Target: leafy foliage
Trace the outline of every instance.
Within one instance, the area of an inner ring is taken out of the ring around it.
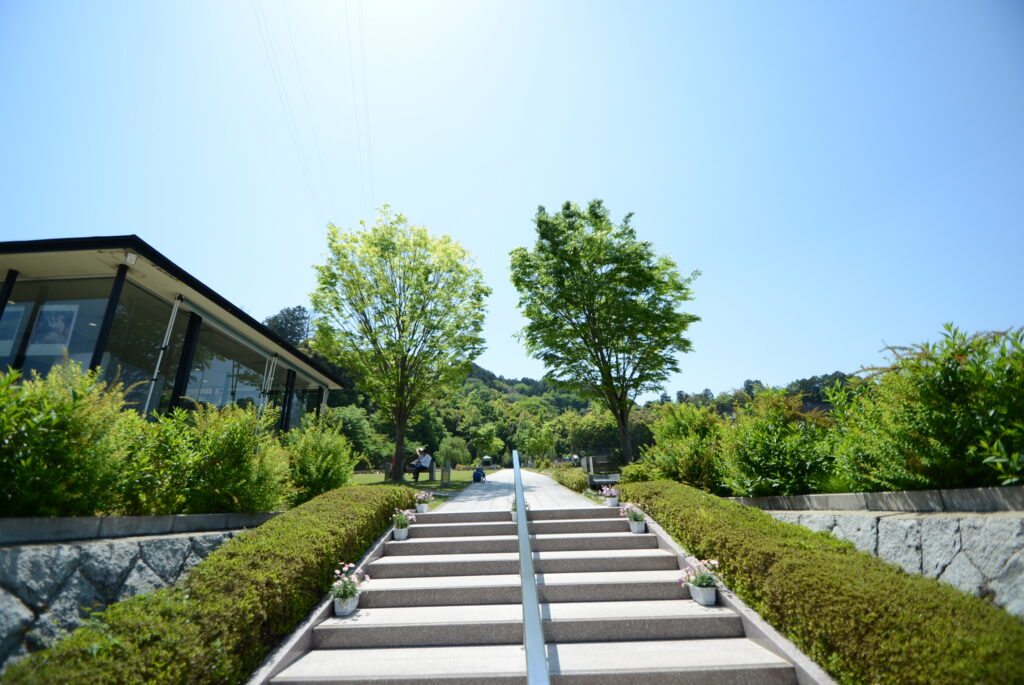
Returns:
[[[311,334],[311,312],[302,305],[285,308],[262,321],[268,328],[286,341],[295,346],[302,344]]]
[[[319,282],[311,300],[318,315],[315,346],[322,354],[355,372],[364,391],[386,412],[395,426],[396,444],[391,469],[392,480],[402,479],[405,431],[413,409],[446,389],[455,387],[468,375],[471,360],[483,350],[482,330],[484,301],[490,292],[479,270],[470,266],[467,252],[447,236],[431,237],[425,228],[410,225],[404,215],[394,214],[385,204],[372,228],[346,234],[331,224],[328,229],[328,263],[316,267]]]
[[[696,275],[683,279],[668,256],[656,257],[650,243],[638,240],[627,215],[620,226],[613,223],[601,200],[594,200],[584,212],[574,203],[565,202],[559,214],[549,215],[542,206],[534,217],[538,238],[534,249],[518,248],[511,253],[511,278],[520,295],[519,305],[529,322],[521,334],[528,351],[547,366],[549,379],[603,401],[616,419],[622,451],[627,460],[633,459],[628,417],[638,393],[660,388],[670,372],[678,371],[676,354],[690,350],[691,342],[682,335],[698,317],[678,311],[677,306],[691,298],[690,283]]]
[[[1024,624],[1002,610],[936,580],[908,574],[825,533],[814,533],[798,525],[779,522],[759,510],[729,502],[677,483],[662,481],[622,485],[622,498],[640,505],[678,542],[697,557],[719,559],[718,575],[746,602],[841,683],[943,684],[1024,682]]]
[[[269,650],[291,633],[330,587],[339,560],[359,558],[388,526],[394,509],[412,506],[412,489],[392,486],[358,486],[331,491],[225,543],[173,587],[137,596],[109,607],[101,616],[51,647],[11,666],[3,676],[8,683],[149,683],[160,684],[241,682],[247,679]]]
[[[630,477],[639,480],[649,480],[664,478],[680,481],[713,492],[724,491],[721,458],[722,435],[725,431],[725,425],[711,407],[699,408],[689,404],[665,404],[658,408],[659,419],[652,426],[655,443],[643,452],[643,463],[650,472],[639,469],[632,470]]]
[[[295,492],[292,497],[293,504],[300,504],[328,491],[346,485],[353,472],[356,461],[351,444],[346,438],[333,430],[328,423],[308,414],[303,419],[301,427],[288,432],[281,439],[288,454],[291,479]]]
[[[458,464],[467,465],[473,460],[465,440],[459,437],[449,436],[442,440],[437,451],[438,461],[443,464]]]

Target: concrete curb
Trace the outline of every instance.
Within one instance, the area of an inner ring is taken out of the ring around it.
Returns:
[[[1024,487],[990,487],[985,488],[859,493],[826,494],[766,497],[730,497],[725,499],[764,510],[785,511],[852,511],[929,512],[979,512],[1024,511]]]
[[[328,593],[288,638],[276,649],[269,654],[247,682],[247,685],[264,685],[313,647],[313,629],[331,615],[333,610],[333,601]],[[385,543],[393,537],[393,527],[391,527],[376,540],[369,550],[355,566],[365,569],[372,561],[383,556]]]
[[[205,532],[258,527],[282,512],[205,514],[186,515],[103,517],[4,518],[0,518],[0,545],[41,544],[59,542],[197,532]]]
[[[740,617],[747,638],[771,652],[789,661],[795,669],[799,685],[837,685],[835,681],[816,663],[804,654],[797,646],[782,635],[755,612],[730,590],[722,585],[718,592],[719,602],[735,611]],[[656,534],[660,548],[673,552],[679,557],[681,566],[696,567],[700,561],[680,547],[670,535],[651,518],[645,515],[649,532]]]

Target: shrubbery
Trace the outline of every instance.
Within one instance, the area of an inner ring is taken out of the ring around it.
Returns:
[[[358,486],[333,490],[225,543],[173,587],[137,596],[109,607],[102,615],[51,647],[11,666],[4,676],[5,683],[207,683],[244,682],[272,647],[293,631],[331,584],[333,570],[341,560],[360,559],[375,539],[389,527],[393,510],[412,507],[414,490],[399,486]]]
[[[583,492],[587,489],[589,484],[586,474],[579,468],[573,468],[571,469],[554,469],[550,475],[557,482],[568,488],[577,492]]]
[[[890,366],[875,370],[858,384],[835,387],[829,395],[833,406],[829,415],[802,412],[800,396],[788,396],[781,390],[762,389],[738,402],[734,416],[721,416],[710,409],[676,404],[662,405],[660,418],[653,427],[656,443],[645,450],[640,465],[628,467],[628,481],[669,478],[719,494],[754,495],[788,495],[841,490],[864,491],[970,487],[1020,483],[1024,474],[1024,330],[969,336],[948,325],[941,342],[894,349]]]
[[[621,497],[642,507],[676,540],[698,558],[718,558],[721,577],[740,597],[842,683],[911,683],[923,685],[1024,682],[1024,627],[1019,619],[981,599],[972,597],[936,580],[908,574],[825,533],[814,533],[798,525],[780,522],[758,510],[729,502],[677,483],[662,481],[622,485]]]
[[[353,467],[352,451],[347,441],[323,424],[310,420],[279,439],[275,432],[278,415],[275,409],[201,406],[191,412],[181,409],[148,420],[125,408],[124,391],[120,385],[104,383],[101,371],[83,371],[77,363],[70,362],[54,367],[45,377],[20,380],[18,372],[0,374],[0,440],[4,458],[0,460],[0,516],[78,516],[119,514],[132,515],[266,511],[285,505],[291,495],[297,503],[347,482]]]

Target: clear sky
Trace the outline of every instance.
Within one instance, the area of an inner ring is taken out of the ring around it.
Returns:
[[[691,330],[694,347],[665,389],[728,391],[750,377],[771,385],[879,362],[883,345],[935,340],[946,320],[972,332],[1024,325],[1024,4],[1016,0],[788,1],[763,2],[431,1],[282,2],[278,0],[81,1],[0,0],[0,240],[135,233],[257,319],[308,301],[328,222],[351,228],[385,202],[435,232],[452,235],[471,251],[492,289],[481,365],[501,375],[541,377],[543,370],[512,337],[523,324],[508,275],[508,251],[534,242],[532,217],[537,207],[602,198],[616,218],[633,211],[638,234],[685,271],[702,270],[686,309],[703,317]]]

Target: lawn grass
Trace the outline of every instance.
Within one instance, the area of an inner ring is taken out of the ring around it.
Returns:
[[[427,480],[428,474],[422,473],[418,482],[414,481],[407,475],[403,482],[406,486],[423,491],[429,491],[443,495],[452,495],[462,490],[472,483],[472,470],[452,470],[449,485],[441,488],[439,479]],[[368,473],[355,473],[349,482],[353,485],[377,485],[386,483],[384,472],[370,472]],[[433,506],[437,506],[444,501],[443,497],[435,501]],[[440,476],[439,468],[435,475]]]

